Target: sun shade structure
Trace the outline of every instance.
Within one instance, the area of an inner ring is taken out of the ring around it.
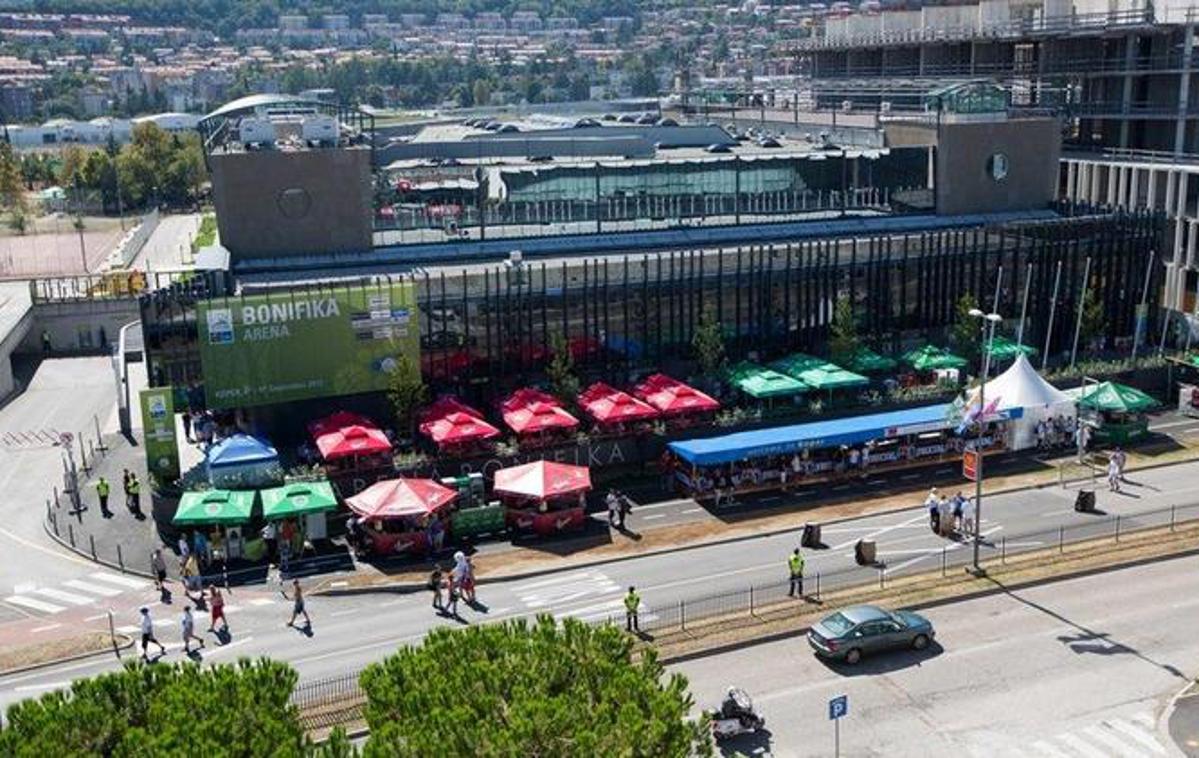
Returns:
[[[561,407],[562,403],[555,397],[543,391],[533,388],[522,388],[515,391],[500,401],[499,406],[502,411],[517,408],[523,408],[535,403],[541,403]]]
[[[518,434],[533,434],[554,430],[568,431],[578,428],[579,420],[557,405],[535,401],[521,407],[513,407],[503,412],[504,423]]]
[[[1021,354],[1030,357],[1035,356],[1038,351],[1033,347],[1026,345],[1020,345],[1005,337],[1001,336],[996,336],[990,343],[990,353],[992,358],[998,360],[1010,360]]]
[[[479,419],[483,419],[483,414],[474,408],[462,402],[450,394],[439,398],[433,403],[420,411],[419,419],[422,424],[440,419],[454,413],[462,413]]]
[[[420,424],[420,431],[441,446],[483,441],[500,435],[499,430],[481,418],[460,412],[452,412],[445,416]]]
[[[907,352],[902,357],[902,361],[918,371],[930,371],[940,369],[963,369],[970,363],[965,359],[933,345],[926,345],[920,348]]]
[[[344,410],[340,410],[330,415],[310,422],[306,427],[314,440],[327,433],[354,426],[359,426],[372,429],[378,427],[375,423],[363,415]]]
[[[646,378],[634,388],[633,394],[653,407],[665,416],[676,416],[691,413],[713,412],[720,409],[720,403],[708,395],[693,388],[666,375],[658,373]]]
[[[364,455],[389,452],[392,446],[385,433],[381,429],[358,425],[352,425],[325,432],[316,438],[316,446],[324,460],[333,460],[358,455]]]
[[[172,521],[174,525],[183,526],[206,525],[238,525],[246,523],[250,520],[256,493],[252,491],[214,489],[209,491],[184,493]]]
[[[601,382],[597,382],[582,392],[579,397],[579,404],[586,413],[596,421],[605,424],[627,423],[650,420],[658,416],[658,411],[646,403],[626,393]]]
[[[1083,388],[1077,401],[1080,407],[1115,413],[1138,413],[1161,405],[1157,400],[1136,388],[1109,381]]]
[[[346,501],[350,509],[367,519],[375,519],[431,515],[457,499],[458,491],[449,489],[432,480],[397,478],[377,482]]]
[[[892,358],[883,356],[865,347],[860,347],[848,362],[848,368],[854,372],[865,373],[879,373],[893,370],[898,366],[898,362]]]
[[[1069,406],[1072,411],[1073,404],[1069,396],[1042,378],[1022,354],[1017,356],[1014,364],[998,376],[986,383],[985,396],[987,406],[1000,409],[1023,408],[1056,408]],[[977,387],[965,393],[967,406],[976,405]]]
[[[553,497],[559,497],[590,490],[591,482],[588,468],[541,460],[497,471],[494,478],[493,490],[497,493],[541,500]]]
[[[282,482],[283,474],[276,449],[268,442],[246,434],[235,434],[215,444],[209,449],[206,459],[209,480],[214,488],[242,488],[271,486]]]
[[[795,353],[771,364],[771,368],[799,380],[809,387],[820,390],[831,390],[868,384],[869,380],[867,377],[851,372],[825,360],[800,353]]]
[[[262,490],[260,494],[262,500],[263,516],[266,520],[273,520],[296,517],[318,512],[337,509],[338,501],[329,482],[324,480],[308,482],[296,482],[279,487]]]
[[[762,399],[793,395],[808,391],[809,387],[801,381],[773,370],[748,362],[743,362],[730,369],[728,376],[729,382],[738,389],[755,398]]]

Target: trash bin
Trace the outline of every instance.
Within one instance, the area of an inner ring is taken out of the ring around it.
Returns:
[[[876,561],[876,543],[872,540],[866,540],[862,539],[857,541],[855,545],[855,560],[858,565],[873,565]]]
[[[1095,511],[1095,491],[1083,489],[1078,492],[1076,498],[1074,506],[1074,510],[1078,512],[1085,512],[1087,513]]]
[[[804,523],[801,539],[801,546],[809,548],[817,548],[822,545],[821,536],[821,528],[820,524]]]

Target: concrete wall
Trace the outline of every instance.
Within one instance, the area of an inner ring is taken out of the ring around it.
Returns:
[[[102,336],[110,346],[115,345],[122,326],[140,317],[136,298],[124,299],[60,302],[52,303],[34,303],[32,311],[32,325],[16,349],[20,352],[41,352],[41,337],[43,330],[49,332],[53,350],[57,353],[94,353],[102,350]]]
[[[370,151],[354,148],[287,152],[274,150],[212,155],[213,198],[221,243],[231,252],[231,260],[304,254],[316,254],[368,250],[372,244]]]
[[[939,129],[936,162],[936,205],[938,214],[955,214],[1020,210],[1046,207],[1056,196],[1061,148],[1060,126],[1055,118],[976,122],[942,123]],[[993,156],[1000,153],[1007,157],[1008,171],[1004,179],[997,181],[989,174],[989,163]]]

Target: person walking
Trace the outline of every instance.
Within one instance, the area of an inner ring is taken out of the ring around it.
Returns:
[[[267,549],[267,556],[268,562],[274,561],[276,553],[276,527],[274,521],[268,521],[260,531],[260,535]]]
[[[228,632],[229,627],[227,619],[225,615],[225,608],[223,595],[216,585],[211,585],[209,592],[210,626],[207,631],[217,633],[216,625],[219,620],[222,625],[221,632]]]
[[[41,334],[41,340],[43,355],[48,357],[52,352],[52,342],[50,334],[47,330],[43,330]]]
[[[444,582],[444,574],[440,565],[435,565],[429,577],[429,586],[432,592],[432,607],[439,612],[444,612],[444,607],[442,591]]]
[[[963,519],[963,527],[965,535],[973,535],[975,530],[975,504],[972,498],[966,498],[963,503],[962,507]]]
[[[131,473],[128,488],[128,497],[130,501],[129,507],[130,511],[136,514],[140,513],[140,482],[135,472]]]
[[[1120,469],[1118,460],[1114,455],[1109,457],[1107,472],[1109,490],[1115,492],[1120,492]]]
[[[132,511],[132,500],[130,490],[131,473],[129,469],[124,469],[122,476],[122,484],[125,497],[126,507],[128,510]]]
[[[635,590],[635,586],[629,586],[628,591],[624,599],[624,603],[626,611],[626,631],[640,633],[639,622],[639,609],[641,601],[639,596]]]
[[[962,492],[958,490],[952,501],[952,510],[955,528],[956,530],[961,531],[963,527],[963,520],[964,498]]]
[[[454,618],[458,618],[458,603],[460,591],[460,587],[455,579],[454,571],[451,571],[446,579],[446,601],[444,613]]]
[[[161,549],[156,548],[152,551],[151,558],[151,567],[154,578],[156,591],[163,592],[167,574],[165,561],[163,557]]]
[[[1125,469],[1127,458],[1126,454],[1121,447],[1116,447],[1113,453],[1117,465],[1119,482],[1124,483],[1127,481],[1125,477]]]
[[[609,525],[614,528],[617,522],[619,507],[615,491],[609,490],[605,497],[605,501],[607,508]]]
[[[631,513],[632,505],[628,496],[621,492],[617,491],[616,496],[618,511],[618,529],[624,532],[626,518]]]
[[[194,615],[193,617],[191,606],[185,604],[180,622],[184,655],[189,655],[192,651],[190,647],[191,640],[197,640],[201,648],[205,646],[204,640],[194,633]]]
[[[792,554],[788,559],[789,576],[790,576],[789,596],[793,596],[804,597],[804,589],[803,585],[804,575],[805,561],[799,548],[795,548]]]
[[[108,507],[108,501],[110,490],[110,486],[105,477],[101,476],[95,485],[101,513],[104,518],[112,518],[112,514]]]
[[[141,657],[143,661],[148,661],[148,647],[151,642],[160,648],[160,656],[167,654],[165,648],[156,638],[154,634],[153,623],[148,606],[144,606],[140,608],[141,619],[140,622],[142,655]]]
[[[293,603],[293,612],[289,621],[286,626],[293,627],[297,617],[303,615],[305,622],[305,626],[310,628],[312,624],[309,616],[306,610],[302,588],[298,579],[293,579],[292,584],[292,597],[290,598],[284,593],[285,599],[290,599]]]

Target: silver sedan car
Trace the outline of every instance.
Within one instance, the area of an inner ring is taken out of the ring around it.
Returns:
[[[935,633],[931,623],[924,616],[908,611],[890,612],[876,606],[860,605],[846,608],[834,613],[812,626],[807,636],[809,643],[817,655],[828,659],[841,660],[850,665],[856,664],[865,655],[897,648],[925,649],[933,640]]]

